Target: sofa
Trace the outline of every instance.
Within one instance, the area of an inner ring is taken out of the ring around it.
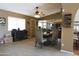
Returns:
[[[19,30],[13,29],[11,32],[13,38],[13,42],[20,40],[28,39],[27,38],[27,30]]]

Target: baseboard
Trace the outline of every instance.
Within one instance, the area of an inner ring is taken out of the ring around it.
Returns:
[[[74,53],[66,50],[59,50],[62,52],[66,52],[70,54],[75,55]]]

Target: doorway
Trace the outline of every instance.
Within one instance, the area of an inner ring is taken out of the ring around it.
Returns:
[[[55,22],[51,20],[39,20],[38,23],[38,27],[37,25],[38,29],[40,27],[43,33],[43,39],[47,39],[47,41],[43,44],[46,46],[51,46],[59,50],[61,49],[61,33],[62,31],[61,26],[61,22],[56,21],[58,22],[55,21]]]
[[[73,25],[74,25],[73,30],[74,28],[74,32],[73,35],[74,33],[73,45],[73,50],[76,55],[79,55],[79,10],[78,8],[76,15],[75,14],[75,19]]]

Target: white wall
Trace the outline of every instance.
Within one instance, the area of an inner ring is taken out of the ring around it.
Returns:
[[[8,23],[6,19],[6,24],[0,24],[0,37],[1,37],[6,33],[8,33]]]
[[[79,9],[78,9],[75,16],[74,21],[79,21]]]

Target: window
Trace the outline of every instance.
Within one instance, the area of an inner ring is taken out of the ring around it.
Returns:
[[[8,17],[8,30],[11,31],[12,29],[16,29],[20,28],[20,30],[24,30],[25,28],[25,19],[18,18],[14,17]]]
[[[74,21],[74,30],[78,32],[79,32],[79,21]]]
[[[46,20],[42,20],[38,22],[38,27],[45,28],[47,27],[47,21]]]

